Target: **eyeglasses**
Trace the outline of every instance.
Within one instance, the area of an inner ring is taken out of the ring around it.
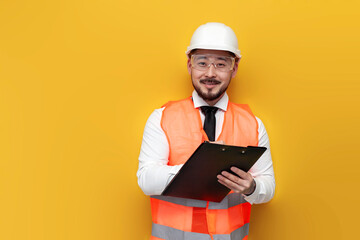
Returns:
[[[194,69],[201,71],[206,71],[211,67],[209,66],[214,65],[215,69],[222,72],[227,72],[232,71],[235,63],[235,58],[233,57],[217,55],[208,54],[206,55],[198,55],[194,54],[192,55],[191,56],[191,64]]]

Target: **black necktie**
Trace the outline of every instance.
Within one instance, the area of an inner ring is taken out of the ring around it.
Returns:
[[[207,135],[210,141],[215,141],[215,131],[216,121],[215,114],[218,109],[217,107],[207,106],[202,106],[201,109],[202,112],[205,116],[204,124],[203,128]]]

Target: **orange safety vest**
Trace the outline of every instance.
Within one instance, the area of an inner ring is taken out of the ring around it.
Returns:
[[[242,194],[230,192],[220,203],[174,197],[160,196],[151,196],[152,221],[153,219],[151,240],[242,240],[247,239],[249,225],[251,206],[243,197]],[[165,133],[169,144],[169,160],[168,165],[176,165],[185,163],[198,146],[207,138],[202,126],[199,110],[195,108],[191,98],[167,103],[162,113],[161,126]],[[227,110],[224,116],[224,121],[222,131],[217,140],[221,140],[230,145],[245,146],[258,146],[258,124],[248,105],[240,104],[236,104],[229,102]]]

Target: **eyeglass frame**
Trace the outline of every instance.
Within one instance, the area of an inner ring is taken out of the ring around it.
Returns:
[[[207,71],[210,67],[212,65],[214,66],[215,70],[223,72],[230,72],[234,70],[235,62],[236,62],[236,58],[231,56],[222,56],[214,54],[192,54],[190,58],[191,62],[191,67],[199,71]],[[195,67],[194,62],[194,56],[214,56],[221,57],[230,58],[232,62],[231,65],[230,69],[225,71],[221,70],[221,68],[217,68],[216,64],[213,62],[212,62],[208,64],[206,69],[199,69]]]

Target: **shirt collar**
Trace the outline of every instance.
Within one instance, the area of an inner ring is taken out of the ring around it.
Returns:
[[[195,109],[196,108],[198,108],[202,106],[209,106],[209,104],[205,102],[205,100],[200,97],[196,91],[195,89],[192,94],[192,97]],[[228,103],[229,98],[226,92],[225,93],[223,96],[214,106],[224,111],[228,110],[227,109]]]

